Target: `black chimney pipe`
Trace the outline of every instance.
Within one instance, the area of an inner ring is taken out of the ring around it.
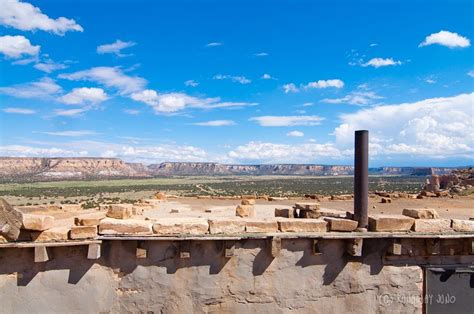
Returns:
[[[368,145],[368,130],[357,130],[355,133],[355,159],[354,182],[354,217],[358,222],[358,228],[363,228],[367,229],[368,225]]]

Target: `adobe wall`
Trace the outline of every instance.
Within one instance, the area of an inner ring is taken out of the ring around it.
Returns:
[[[346,254],[343,240],[321,240],[320,245],[321,255],[313,255],[309,239],[283,239],[280,254],[272,259],[268,240],[238,240],[233,258],[224,258],[222,241],[191,241],[191,258],[181,259],[177,253],[177,243],[169,241],[147,241],[143,243],[148,249],[147,259],[136,259],[136,241],[105,241],[102,245],[102,257],[98,260],[87,260],[87,246],[49,248],[52,259],[45,263],[34,263],[33,248],[9,248],[0,250],[0,312],[66,313],[130,312],[147,311],[171,313],[207,313],[238,312],[285,313],[290,311],[298,313],[328,313],[353,312],[364,313],[385,311],[411,313],[419,313],[422,309],[421,302],[394,303],[384,304],[381,295],[410,295],[422,298],[423,272],[420,266],[383,266],[381,253],[385,250],[385,241],[378,239],[364,240],[364,257],[352,257]]]

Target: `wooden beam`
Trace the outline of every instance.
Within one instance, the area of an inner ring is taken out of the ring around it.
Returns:
[[[101,244],[98,243],[88,244],[88,250],[87,259],[95,260],[100,259],[101,255]]]
[[[44,246],[38,246],[34,248],[34,262],[36,263],[47,262],[49,259],[47,248]]]

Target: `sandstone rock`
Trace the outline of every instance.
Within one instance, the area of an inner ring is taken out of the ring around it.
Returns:
[[[413,208],[405,208],[407,209],[403,209],[402,215],[410,217],[417,219],[434,219],[439,218],[439,215],[435,209],[427,208],[419,208],[421,209]]]
[[[474,232],[474,220],[470,219],[471,220],[452,219],[452,228],[457,232]]]
[[[161,192],[158,192],[154,194],[154,197],[159,200],[166,200],[167,197],[165,193]]]
[[[69,235],[70,229],[66,227],[56,227],[40,232],[31,232],[31,237],[33,241],[40,242],[62,241],[67,241],[69,237]]]
[[[1,235],[0,236],[0,243],[7,243],[8,242],[6,238]]]
[[[279,201],[288,200],[288,197],[278,197],[272,196],[274,197],[268,197],[268,200],[271,201]]]
[[[55,220],[53,216],[42,215],[30,214],[23,214],[23,223],[22,228],[27,230],[42,231],[52,228],[54,224],[54,220]]]
[[[450,194],[449,190],[442,190],[444,191],[439,191],[435,192],[436,196],[439,197],[449,197],[450,195]]]
[[[121,219],[126,219],[131,218],[132,214],[132,206],[123,204],[113,204],[108,206],[108,211],[106,215],[106,216],[110,218]]]
[[[246,232],[251,233],[267,233],[278,232],[279,228],[278,229],[278,224],[276,220],[254,219],[247,219],[245,220],[246,228]]]
[[[153,228],[154,233],[160,235],[168,235],[191,234],[204,234],[208,233],[209,227],[208,221],[205,219],[193,218],[189,218],[161,218],[154,221]]]
[[[238,205],[236,208],[236,216],[243,217],[255,217],[256,215],[255,209],[253,205]]]
[[[415,219],[414,226],[413,224],[412,230],[416,232],[437,233],[448,232],[452,232],[451,225],[451,220],[449,219]]]
[[[381,199],[381,203],[392,203],[392,199],[391,198],[387,198],[383,197]]]
[[[348,217],[347,216],[345,211],[338,210],[334,209],[322,208],[319,211],[320,215],[324,217],[344,218]]]
[[[421,191],[419,195],[426,197],[436,197],[436,194],[435,193],[423,190],[424,191]]]
[[[295,208],[299,210],[315,211],[319,211],[320,209],[320,204],[317,202],[307,203],[309,202],[301,202],[295,204]]]
[[[209,222],[209,229],[211,234],[236,234],[245,232],[245,221],[239,218],[225,218],[219,219],[209,219],[208,224]]]
[[[293,219],[291,218],[287,219],[281,218],[277,220],[280,232],[327,232],[327,222],[323,220],[317,219]]]
[[[293,218],[295,218],[295,210],[292,208],[275,208],[274,215],[276,217]]]
[[[304,210],[300,210],[298,216],[300,218],[315,219],[321,217],[321,213],[318,211]]]
[[[345,194],[347,195],[331,195],[331,200],[351,200],[353,199],[353,195],[349,194]]]
[[[329,231],[345,231],[349,232],[354,231],[357,227],[358,226],[358,222],[353,220],[337,218],[328,217],[323,219],[328,222],[328,227]]]
[[[7,239],[13,241],[17,240],[20,234],[20,229],[22,225],[23,218],[21,217],[23,216],[21,212],[15,209],[7,202],[2,198],[0,198],[0,235],[4,236]]]
[[[142,206],[132,206],[132,215],[143,215],[144,209]]]
[[[411,229],[415,219],[413,218],[400,215],[375,215],[369,217],[369,231],[385,232],[409,231]]]
[[[101,220],[105,218],[106,217],[75,217],[74,220],[74,224],[77,226],[95,226],[99,225]]]
[[[242,199],[241,204],[242,205],[255,205],[255,199]]]
[[[97,226],[73,226],[72,228],[71,226],[70,237],[72,239],[89,239],[97,237]]]
[[[99,228],[99,234],[106,235],[115,235],[119,234],[128,235],[151,235],[153,232],[152,227],[152,223],[148,221],[143,220],[131,219],[124,220],[120,219],[106,218],[100,221]]]

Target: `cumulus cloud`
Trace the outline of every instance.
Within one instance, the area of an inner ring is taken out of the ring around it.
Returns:
[[[318,116],[261,116],[259,117],[253,117],[248,120],[252,121],[256,121],[260,126],[269,127],[273,127],[296,126],[311,126],[318,125],[325,119]]]
[[[394,58],[373,58],[366,62],[367,63],[362,63],[361,66],[366,67],[371,66],[376,68],[388,66],[393,66],[400,65],[403,63],[400,61],[396,61],[392,59]]]
[[[8,113],[17,114],[28,115],[35,114],[36,112],[35,110],[24,108],[8,107],[10,108],[6,108],[2,109],[3,112]]]
[[[108,67],[103,66],[99,67],[94,67],[86,70],[65,74],[61,74],[57,77],[75,81],[89,81],[96,82],[104,86],[117,89],[122,94],[128,94],[140,91],[144,88],[147,83],[146,79],[136,76],[130,76],[126,74],[118,67]]]
[[[340,98],[325,98],[320,101],[323,102],[333,104],[344,104],[357,105],[361,106],[371,104],[375,101],[384,98],[371,91],[355,91],[345,96]]]
[[[257,105],[257,103],[235,102],[222,102],[219,97],[213,98],[201,98],[192,96],[182,93],[166,93],[160,94],[153,90],[144,90],[133,94],[132,93],[131,98],[136,101],[142,102],[152,107],[157,114],[164,113],[172,113],[189,108],[211,109],[222,108],[238,108]]]
[[[97,134],[96,132],[87,130],[69,130],[65,131],[45,132],[41,132],[39,133],[56,136],[71,137],[80,137],[93,135]]]
[[[5,87],[0,87],[0,94],[5,94],[13,97],[22,98],[48,98],[57,94],[61,92],[62,88],[52,79],[45,77],[38,81],[24,84],[19,84],[11,86]]]
[[[299,88],[295,83],[290,83],[283,85],[284,92],[287,93],[294,93],[298,92],[302,90],[321,89],[330,88],[335,88],[339,89],[344,87],[344,83],[342,80],[338,79],[330,79],[328,80],[321,80],[310,82],[306,84],[300,84]]]
[[[239,83],[242,84],[250,84],[251,82],[252,81],[244,76],[238,76],[226,75],[218,74],[213,77],[214,80],[230,80],[233,82]]]
[[[231,120],[213,120],[211,121],[210,121],[194,123],[194,125],[203,126],[217,127],[222,126],[226,126],[235,125],[235,122]]]
[[[293,83],[290,83],[283,85],[284,92],[287,93],[294,93],[299,92],[299,88]]]
[[[37,56],[40,50],[40,46],[38,45],[35,46],[31,44],[29,40],[23,36],[13,36],[8,35],[4,36],[0,36],[0,51],[6,58],[17,59],[26,55],[33,56]]]
[[[425,38],[423,42],[419,44],[419,47],[422,47],[431,45],[436,44],[444,46],[451,48],[465,48],[470,46],[470,40],[467,38],[455,33],[443,30],[439,31],[441,32],[431,34]]]
[[[197,87],[199,84],[200,83],[194,80],[188,80],[184,82],[185,87],[186,86],[193,87]]]
[[[275,78],[269,74],[268,73],[264,73],[261,77],[261,79],[266,80],[276,80],[276,78]]]
[[[288,132],[286,135],[290,137],[304,137],[304,133],[300,131],[294,130],[295,131]]]
[[[114,54],[119,57],[131,56],[129,55],[131,54],[122,54],[121,50],[132,47],[136,45],[136,43],[132,41],[127,41],[125,42],[120,40],[116,40],[114,43],[101,45],[97,47],[97,53],[100,54],[106,54],[111,53],[109,54]]]
[[[17,0],[2,0],[0,3],[0,25],[13,28],[24,31],[28,31],[41,30],[51,32],[60,35],[62,35],[68,31],[77,31],[82,32],[83,28],[75,22],[75,20],[62,17],[55,19],[53,19],[42,13],[40,9],[26,2],[22,2]]]
[[[354,113],[341,115],[342,123],[335,129],[334,133],[338,147],[343,148],[351,148],[353,139],[353,132],[358,129],[368,129],[370,133],[371,155],[394,155],[403,154],[415,156],[425,156],[429,158],[445,158],[454,156],[472,158],[474,150],[473,143],[474,125],[472,119],[472,106],[474,99],[474,93],[450,97],[426,99],[417,102],[394,105],[383,105],[361,110]]]
[[[48,74],[58,70],[66,69],[67,67],[68,66],[62,63],[55,62],[52,60],[49,59],[42,62],[36,63],[34,66],[36,69],[44,72]]]
[[[100,88],[91,88],[83,87],[81,88],[75,88],[70,92],[62,96],[57,100],[66,104],[76,105],[91,104],[97,104],[102,102],[108,99],[108,97],[104,90]]]

